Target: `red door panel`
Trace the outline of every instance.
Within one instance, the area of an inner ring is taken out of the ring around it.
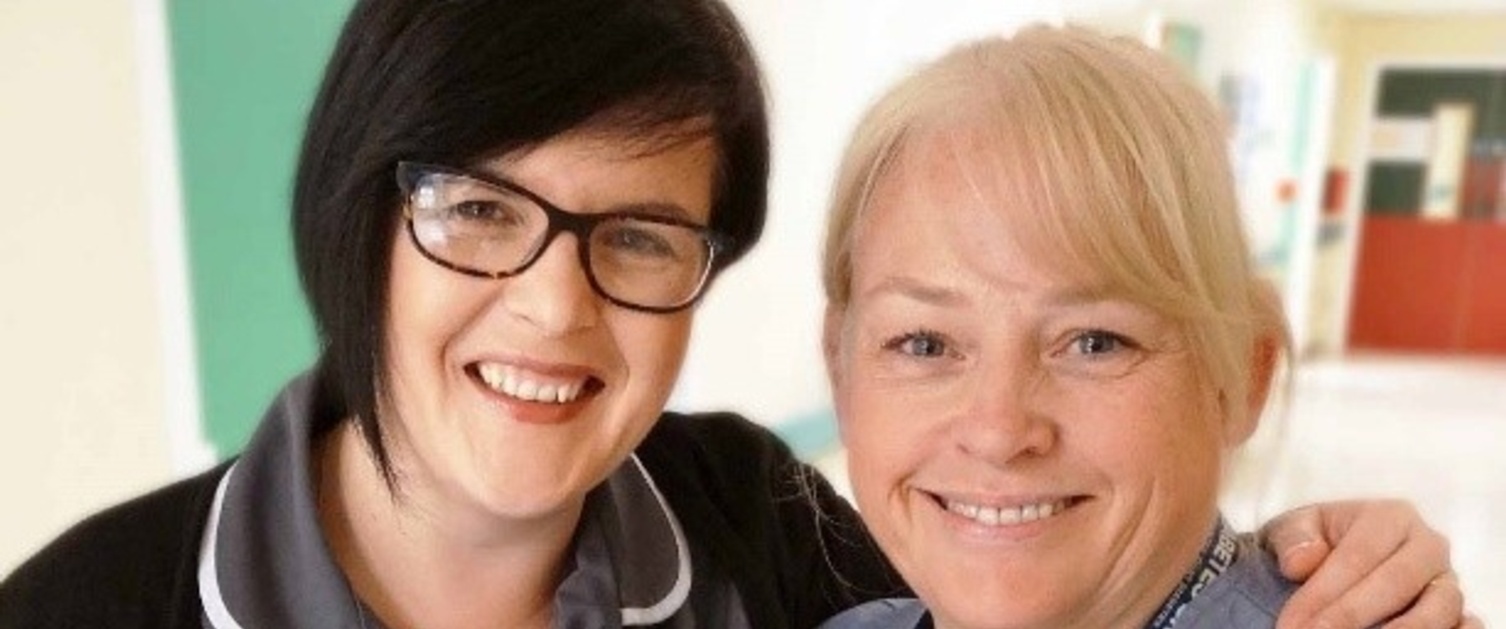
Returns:
[[[1470,227],[1470,259],[1467,274],[1468,281],[1464,312],[1463,350],[1467,352],[1506,355],[1506,224],[1472,220]]]
[[[1468,239],[1465,224],[1456,221],[1432,222],[1410,217],[1367,216],[1364,221],[1355,281],[1355,289],[1350,329],[1350,346],[1355,348],[1444,352],[1458,351],[1461,339],[1460,315],[1462,311]]]

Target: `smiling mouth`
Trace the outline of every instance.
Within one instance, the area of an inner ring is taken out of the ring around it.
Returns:
[[[510,365],[490,362],[469,364],[466,369],[473,378],[490,390],[501,395],[518,401],[558,405],[568,404],[591,397],[604,388],[604,383],[596,377],[587,375],[570,378],[548,377]]]
[[[981,525],[989,527],[999,527],[1019,525],[1050,519],[1087,500],[1085,496],[1074,496],[1005,506],[973,504],[932,494],[931,497],[946,511]]]

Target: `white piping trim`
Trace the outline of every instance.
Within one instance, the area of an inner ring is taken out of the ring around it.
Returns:
[[[678,570],[675,584],[662,600],[648,607],[636,608],[625,607],[621,609],[622,625],[627,626],[640,626],[656,624],[665,621],[681,607],[688,598],[692,580],[691,567],[688,545],[677,519],[667,502],[635,453],[630,457],[657,500],[671,528],[675,542],[678,561]]]
[[[232,465],[219,482],[201,543],[198,577],[199,592],[206,617],[210,625],[216,629],[243,629],[241,625],[233,618],[225,604],[219,585],[217,575],[216,549],[217,534],[224,496],[230,479],[236,467]]]

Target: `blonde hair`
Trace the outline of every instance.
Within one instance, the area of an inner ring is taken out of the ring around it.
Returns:
[[[979,184],[1005,190],[1033,210],[1013,237],[1022,245],[1054,258],[1072,271],[1105,282],[1114,293],[1143,304],[1180,323],[1192,353],[1230,413],[1244,413],[1250,395],[1252,354],[1260,335],[1274,335],[1284,349],[1287,333],[1280,305],[1254,268],[1239,216],[1221,116],[1185,73],[1158,53],[1133,40],[1107,37],[1081,28],[1028,27],[1011,38],[989,38],[961,46],[899,82],[871,107],[857,128],[841,163],[828,220],[822,275],[829,306],[840,313],[850,301],[854,244],[874,185],[910,142],[928,133],[962,132],[986,146],[983,159],[959,165]]]

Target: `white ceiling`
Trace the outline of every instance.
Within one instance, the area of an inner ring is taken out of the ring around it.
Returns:
[[[1506,0],[1320,0],[1323,4],[1336,8],[1365,13],[1439,14],[1462,13],[1493,13],[1506,16]]]

